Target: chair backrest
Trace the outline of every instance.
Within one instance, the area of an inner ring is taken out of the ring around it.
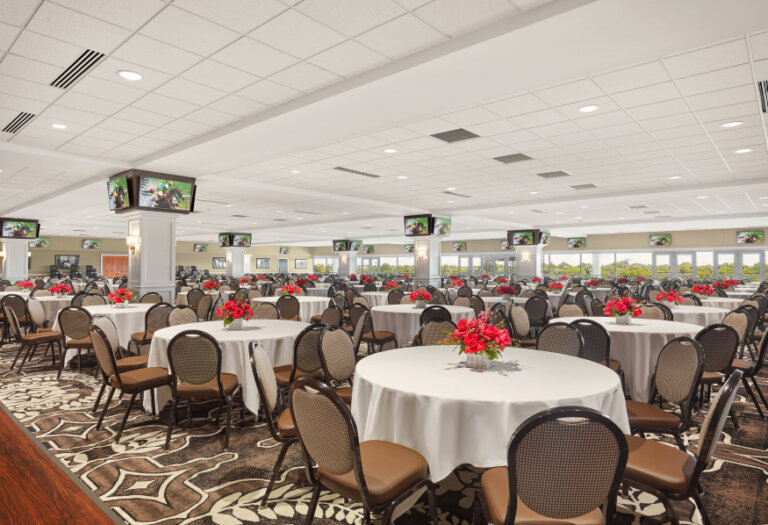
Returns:
[[[368,301],[365,297],[360,296],[353,298],[353,304],[359,303],[364,305],[370,309],[370,305]]]
[[[270,358],[258,341],[251,341],[249,344],[249,356],[251,368],[255,381],[259,397],[259,402],[263,414],[266,420],[273,439],[276,439],[277,433],[277,427],[273,417],[273,413],[277,408],[279,397],[279,390]]]
[[[528,314],[530,320],[533,321],[543,322],[547,312],[550,307],[548,300],[538,296],[533,296],[524,304],[524,308]]]
[[[430,321],[440,320],[444,320],[451,321],[451,316],[449,311],[445,307],[438,305],[430,305],[421,312],[419,320],[419,324],[422,325]]]
[[[453,305],[456,306],[471,307],[471,303],[470,298],[469,296],[458,296],[453,300]]]
[[[654,378],[654,389],[664,400],[681,405],[682,418],[687,428],[690,421],[690,415],[691,401],[702,373],[704,362],[704,352],[699,342],[689,337],[678,337],[666,343],[658,356]]]
[[[22,340],[21,338],[22,334],[20,325],[18,319],[14,310],[7,305],[3,305],[2,310],[5,317],[5,324],[9,327],[10,333],[16,341],[16,343],[21,344]]]
[[[520,297],[524,298],[528,298],[536,296],[536,295],[535,291],[529,289],[525,289],[520,295]]]
[[[341,310],[335,304],[332,306],[328,306],[323,312],[320,319],[320,324],[326,325],[341,326],[343,318],[343,314]]]
[[[198,322],[198,317],[192,307],[186,306],[177,306],[168,312],[167,326],[175,326],[183,324],[196,323]]]
[[[158,292],[148,292],[142,296],[139,302],[146,304],[155,304],[163,302],[162,297]]]
[[[21,295],[15,294],[10,294],[5,296],[0,300],[0,304],[12,308],[18,320],[21,322],[22,318],[26,315],[26,304],[25,300]]]
[[[145,314],[145,332],[154,332],[168,326],[168,320],[170,312],[172,311],[174,307],[168,303],[161,302],[150,307]]]
[[[188,306],[192,308],[196,308],[201,299],[206,295],[204,291],[200,289],[192,289],[187,292],[187,302]],[[222,289],[223,287],[219,288]]]
[[[54,295],[48,290],[42,289],[36,289],[31,292],[30,297],[35,297],[50,296]]]
[[[566,303],[561,305],[558,309],[557,314],[558,317],[581,317],[585,315],[585,313],[581,307],[577,304]]]
[[[36,331],[40,328],[44,327],[46,323],[46,318],[44,309],[41,302],[30,296],[26,303],[26,314],[29,320],[31,320],[32,324]]]
[[[275,304],[269,303],[257,303],[252,309],[252,319],[275,320],[280,319],[280,312]]]
[[[89,326],[91,321],[91,314],[86,310],[79,306],[68,306],[59,311],[58,318],[59,327],[64,335],[71,339],[84,339],[90,336]]]
[[[515,305],[510,308],[510,314],[509,316],[512,322],[512,325],[517,337],[522,339],[527,337],[530,332],[530,323],[528,314],[524,307],[517,305]]]
[[[475,316],[479,316],[485,309],[485,304],[482,298],[476,295],[469,296],[470,306],[474,311]]]
[[[402,297],[401,296],[400,304],[413,304],[414,301],[412,301],[409,294],[407,294]]]
[[[198,303],[196,311],[198,318],[202,320],[206,320],[210,318],[211,309],[213,301],[214,296],[210,294],[205,294]]]
[[[354,373],[356,362],[356,355],[353,341],[349,334],[343,329],[337,326],[326,326],[320,335],[320,339],[318,347],[320,359],[325,376],[328,380],[339,383],[349,380]]]
[[[173,337],[170,342],[167,349],[167,355],[171,373],[176,379],[189,384],[198,385],[206,383],[218,377],[219,392],[223,394],[223,388],[221,382],[221,350],[216,340],[205,332],[198,330],[185,330]]]
[[[726,380],[724,386],[719,390],[717,400],[712,402],[712,406],[706,416],[700,428],[697,449],[697,463],[690,481],[691,490],[698,482],[698,477],[711,461],[720,437],[726,419],[730,412],[731,406],[737,392],[739,383],[743,376],[743,372],[735,369]]]
[[[570,323],[577,328],[581,334],[584,340],[583,358],[608,366],[610,363],[610,347],[611,343],[610,334],[600,323],[587,319],[579,319]]]
[[[297,298],[291,295],[284,295],[277,299],[276,304],[278,310],[279,310],[281,319],[293,320],[294,319],[298,320],[300,313],[300,304]]]
[[[766,354],[768,347],[768,330],[766,330],[763,335],[758,345],[758,354],[756,362],[754,371],[754,375],[758,375],[761,370],[765,360]]]
[[[564,322],[556,322],[548,324],[537,338],[537,349],[543,351],[556,353],[578,357],[583,357],[584,340],[580,332],[576,327]]]
[[[103,305],[107,304],[107,299],[103,295],[88,293],[83,298],[81,302],[81,306],[92,306]]]
[[[725,315],[722,323],[734,328],[739,335],[740,343],[744,341],[747,333],[747,328],[749,324],[749,317],[747,313],[740,310],[734,310]]]
[[[739,334],[730,326],[720,323],[706,327],[695,336],[695,340],[699,342],[704,352],[704,372],[718,372],[725,373],[731,368],[733,360],[738,349],[740,342]]]
[[[91,318],[91,323],[89,329],[95,326],[99,328],[109,343],[110,347],[113,352],[116,352],[120,350],[118,331],[113,321],[108,317],[104,315],[96,315]]]
[[[107,336],[99,325],[91,325],[88,330],[99,367],[106,378],[115,375],[121,388],[122,385],[116,363],[114,353],[116,349],[112,347]]]
[[[391,305],[394,304],[400,304],[401,300],[405,294],[399,289],[393,289],[388,293],[387,298],[387,304]]]
[[[494,295],[493,292],[487,289],[482,289],[477,292],[479,293],[475,294],[479,297],[490,297]]]
[[[355,353],[357,356],[359,353],[359,349],[363,334],[366,332],[366,327],[370,325],[370,311],[366,310],[362,311],[361,315],[358,317],[357,321],[353,326],[353,330],[352,337]]]
[[[656,304],[647,303],[641,306],[642,313],[638,317],[642,318],[660,320],[665,320],[666,317],[664,311]]]
[[[249,289],[244,287],[240,287],[242,288],[238,288],[234,295],[234,300],[238,302],[247,302],[249,299]]]
[[[364,285],[363,290],[364,291],[376,291],[376,287],[375,283],[371,282],[368,282]]]
[[[292,373],[291,381],[294,379],[296,370],[303,372],[308,373],[314,372],[322,368],[322,364],[319,355],[319,345],[320,337],[325,327],[321,325],[310,325],[301,332],[296,338],[294,342],[294,349]]]
[[[628,445],[622,431],[606,416],[595,410],[583,407],[557,407],[540,412],[523,422],[511,438],[508,449],[509,504],[505,524],[514,523],[519,499],[528,508],[549,519],[565,522],[588,513],[607,502],[608,508],[603,509],[603,516],[613,516],[616,497],[628,456]]]
[[[263,297],[263,296],[262,292],[254,288],[249,290],[247,300],[249,301],[252,299],[256,298]]]
[[[698,295],[688,293],[683,295],[683,299],[682,304],[687,305],[701,306],[702,302]]]
[[[449,336],[451,332],[457,328],[456,324],[449,319],[447,320],[434,319],[436,320],[429,320],[421,326],[418,337],[419,344],[423,346],[430,346],[438,344]]]

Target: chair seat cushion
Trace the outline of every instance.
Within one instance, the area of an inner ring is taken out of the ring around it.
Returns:
[[[133,356],[124,358],[116,361],[117,368],[119,372],[126,372],[131,370],[135,370],[146,367],[148,363],[148,356],[138,355],[140,356]]]
[[[395,335],[393,332],[385,331],[372,331],[374,332],[369,332],[362,335],[362,341],[369,342],[373,342],[374,340],[378,342],[386,341],[390,341],[395,339]]]
[[[290,385],[290,380],[292,365],[285,365],[273,368],[277,384],[282,387],[286,387]],[[297,370],[295,377],[296,378],[307,376],[318,376],[322,374],[322,370],[317,370],[313,372],[303,372]]]
[[[723,382],[724,376],[721,372],[703,372],[700,382],[704,384],[719,383]]]
[[[316,323],[320,323],[322,316],[323,315],[319,314],[311,317],[311,322]]]
[[[490,514],[494,524],[500,525],[504,524],[509,502],[509,488],[507,467],[497,467],[486,470],[481,477],[481,485]],[[522,525],[600,525],[604,523],[602,514],[598,508],[588,514],[563,520],[548,518],[530,509],[518,498],[514,523]]]
[[[32,334],[22,335],[21,338],[23,344],[35,344],[51,342],[56,341],[60,341],[62,336],[61,332],[55,332],[51,331],[49,332],[40,332]]]
[[[177,393],[179,397],[184,399],[189,398],[220,398],[219,382],[214,378],[206,383],[198,384],[194,384],[186,382],[182,382],[177,385]],[[224,396],[230,396],[238,385],[238,380],[236,374],[221,373],[221,383]]]
[[[297,437],[297,433],[295,427],[294,422],[291,416],[289,409],[284,409],[277,419],[277,429],[281,437],[286,438]]]
[[[629,452],[628,459],[624,474],[625,479],[637,481],[663,491],[674,492],[682,492],[686,487],[695,467],[696,461],[694,457],[672,446],[630,435],[626,436]]]
[[[120,377],[125,391],[131,393],[168,384],[170,384],[171,377],[166,368],[158,367],[148,367],[120,373]],[[110,385],[119,389],[119,384],[115,375],[112,375],[109,380]]]
[[[622,362],[611,359],[608,364],[607,366],[609,366],[614,372],[619,373],[622,369],[621,363]],[[605,366],[606,366],[606,364],[605,360],[603,360],[599,363]]]
[[[653,405],[636,401],[630,400],[625,402],[628,414],[629,422],[631,429],[658,429],[675,430],[679,428],[681,424],[680,418],[671,413],[663,410]]]
[[[336,392],[347,405],[351,405],[352,397],[352,387],[344,387],[336,390]]]
[[[131,336],[131,340],[138,345],[146,344],[150,342],[152,338],[152,332],[147,332],[145,337],[145,332],[141,332],[133,333]]]
[[[745,372],[752,371],[755,367],[755,363],[751,361],[746,360],[742,359],[734,359],[732,363],[733,368],[744,371],[746,375],[751,375]]]
[[[417,452],[409,448],[389,442],[372,440],[360,443],[360,451],[362,470],[373,503],[380,505],[391,500],[413,485],[427,477],[428,473],[428,467],[425,458]],[[353,469],[345,474],[333,474],[318,467],[318,475],[322,484],[334,491],[354,501],[359,501],[359,492]]]
[[[85,338],[79,339],[71,339],[66,342],[66,348],[83,349],[89,349],[93,347],[90,336]]]

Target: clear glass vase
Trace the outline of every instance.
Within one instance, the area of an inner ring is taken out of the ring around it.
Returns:
[[[415,300],[415,308],[420,309],[425,309],[426,307],[426,301],[421,300],[417,300],[416,302]]]
[[[630,315],[625,315],[621,316],[617,316],[615,317],[617,326],[618,325],[630,325],[631,323],[632,316]]]
[[[235,331],[244,329],[243,328],[243,318],[238,318],[240,319],[235,319],[231,322],[225,327],[226,329]]]
[[[466,366],[473,369],[484,370],[490,368],[490,361],[485,353],[477,353],[473,354],[466,354]]]

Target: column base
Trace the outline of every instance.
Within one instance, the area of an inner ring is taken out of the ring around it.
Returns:
[[[163,301],[171,304],[175,304],[176,290],[176,286],[175,282],[151,283],[137,283],[128,281],[128,287],[133,290],[138,294],[139,298],[149,292],[156,292],[160,294],[163,299]]]

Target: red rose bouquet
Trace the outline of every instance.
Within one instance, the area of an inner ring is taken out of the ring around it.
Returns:
[[[567,281],[569,278],[570,277],[564,275],[560,277],[560,280],[563,281]]]
[[[482,274],[481,277],[483,279],[487,279],[488,277],[488,275],[486,274]]]
[[[313,281],[313,282],[318,280],[318,278],[316,275],[312,274],[311,274],[307,276],[307,278],[309,281]]]
[[[540,277],[536,276],[537,277],[533,277],[532,280],[533,283],[540,283],[544,280]]]
[[[266,276],[264,274],[260,274],[256,276],[257,281],[258,280],[266,280]]]
[[[501,285],[496,288],[496,294],[499,295],[514,295],[516,294],[515,289],[511,286],[505,285]]]
[[[508,332],[487,322],[487,316],[485,311],[472,320],[462,319],[458,321],[457,328],[440,344],[459,345],[459,354],[483,354],[490,360],[496,360],[505,348],[511,346],[512,342]]]
[[[500,284],[504,284],[508,283],[508,281],[505,277],[501,276],[500,276],[495,279],[495,282]]]
[[[247,320],[251,319],[253,313],[249,304],[245,303],[239,303],[235,301],[228,301],[221,307],[217,308],[216,313],[217,318],[223,320],[225,328],[234,321],[240,319]]]
[[[598,279],[594,278],[587,280],[586,285],[588,287],[598,287],[600,283]]]
[[[418,291],[411,292],[409,296],[411,300],[415,302],[420,301],[428,302],[432,300],[432,295],[428,291],[424,290],[416,290]]]
[[[242,277],[244,278],[239,279],[239,283],[241,286],[245,286],[250,284],[251,280],[247,277]]]
[[[16,286],[18,290],[27,290],[31,289],[35,286],[33,282],[29,280],[24,280],[26,281],[19,281],[15,283],[15,287]]]
[[[617,281],[618,284],[626,284],[628,281],[628,279],[626,278],[619,278]]]
[[[281,294],[284,295],[298,295],[302,291],[300,287],[298,286],[287,285],[282,288],[281,289]]]
[[[349,279],[352,280],[357,280],[357,278],[356,274],[353,273],[349,275]]]
[[[368,275],[363,275],[362,277],[361,275],[360,281],[362,284],[366,284],[370,282],[372,283],[376,281],[370,276]]]
[[[49,290],[53,295],[66,295],[72,291],[72,287],[68,284],[59,283],[50,287]]]
[[[710,296],[714,295],[714,289],[709,285],[695,285],[691,288],[691,292],[698,295]]]
[[[639,276],[635,279],[640,282],[644,282],[646,281],[646,277],[640,276]]]
[[[392,280],[386,283],[386,290],[389,291],[395,289],[400,289],[400,286],[396,281]]]
[[[205,281],[202,286],[204,290],[208,291],[217,290],[219,289],[220,285],[217,281]]]
[[[300,278],[295,281],[296,286],[300,287],[305,286],[308,282],[306,279]]]
[[[676,306],[683,302],[683,296],[674,291],[665,292],[663,291],[656,294],[656,302],[667,302],[674,303]]]
[[[113,292],[109,293],[107,297],[111,304],[124,304],[130,302],[133,298],[133,291],[129,289],[124,288],[120,288]]]
[[[549,290],[552,291],[560,291],[562,290],[564,286],[562,282],[554,282],[549,285]]]
[[[642,313],[642,311],[637,303],[633,298],[623,297],[608,302],[605,306],[603,312],[605,316],[612,317],[622,317],[626,316],[637,317]]]
[[[452,285],[459,287],[460,287],[464,285],[463,281],[462,281],[458,279],[454,279],[450,282],[452,282]]]
[[[404,279],[409,279],[410,277],[411,276],[407,274],[403,274],[401,278]]]
[[[715,281],[712,285],[714,289],[723,289],[725,290],[733,287],[740,283],[738,282],[740,281],[732,280],[726,280],[722,281]]]

